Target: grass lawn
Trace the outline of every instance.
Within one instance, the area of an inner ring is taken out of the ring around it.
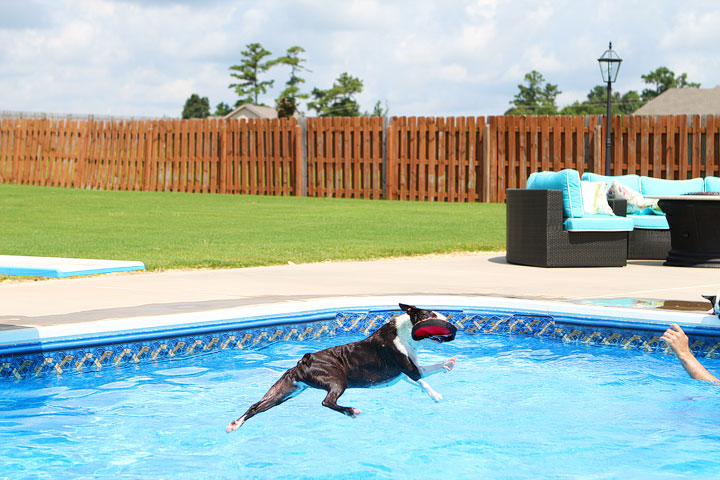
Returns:
[[[141,192],[96,191],[0,184],[0,254],[134,260],[143,261],[148,270],[209,267],[216,268],[239,267],[349,259],[360,259],[469,251],[497,251],[505,249],[505,206],[501,204],[462,204],[369,200]]]

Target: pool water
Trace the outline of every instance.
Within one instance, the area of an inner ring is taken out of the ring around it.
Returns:
[[[225,434],[225,426],[261,397],[284,370],[294,365],[307,352],[362,338],[358,336],[273,344],[260,350],[224,351],[179,361],[167,361],[118,370],[0,384],[0,478],[321,478],[325,479],[516,478],[674,478],[692,473],[693,478],[712,478],[720,474],[720,387],[689,379],[675,357],[614,348],[564,344],[555,340],[527,337],[459,334],[455,342],[424,347],[420,352],[421,364],[435,363],[456,354],[459,359],[453,372],[429,376],[428,383],[445,398],[436,404],[417,387],[403,381],[382,389],[348,389],[338,402],[364,411],[354,420],[320,406],[325,392],[309,389],[284,404],[252,418],[235,433]],[[720,370],[720,361],[702,360],[716,375]]]

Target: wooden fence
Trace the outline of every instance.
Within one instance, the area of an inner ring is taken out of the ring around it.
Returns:
[[[523,188],[529,174],[536,171],[574,168],[580,172],[589,171],[603,174],[605,170],[605,149],[606,135],[603,117],[587,116],[526,117],[508,116],[504,117],[490,117],[490,190],[489,201],[504,202],[506,188]],[[720,174],[720,117],[679,115],[675,116],[616,116],[611,119],[612,143],[611,171],[613,175],[632,174],[671,179],[686,179]]]
[[[394,118],[388,134],[387,151],[389,160],[387,166],[388,186],[387,197],[391,199],[463,202],[483,199],[483,132],[485,123],[483,117],[411,118]]]
[[[172,191],[205,193],[231,193],[277,195],[297,195],[298,179],[297,164],[299,140],[299,127],[294,119],[241,121],[237,120],[166,120],[111,122],[32,120],[0,121],[0,181],[36,185],[115,190]]]
[[[264,120],[159,120],[112,122],[58,120],[8,119],[0,120],[0,182],[93,189],[308,196],[462,202],[505,202],[505,189],[523,187],[531,172],[566,168],[603,173],[605,169],[605,136],[603,116],[493,116],[436,118],[396,117],[323,118]],[[683,116],[612,117],[612,174],[632,173],[674,180],[720,174],[720,117]]]
[[[334,118],[307,118],[307,149],[306,166],[307,192],[308,196],[382,199],[384,182],[383,169],[383,119],[379,117],[336,117]]]

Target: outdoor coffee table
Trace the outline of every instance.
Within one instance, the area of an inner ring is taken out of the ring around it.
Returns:
[[[695,193],[682,195],[660,196],[648,196],[648,198],[655,198],[659,199],[658,205],[665,214],[670,228],[671,242],[671,249],[663,265],[676,266],[705,267],[720,268],[720,192],[717,193]]]

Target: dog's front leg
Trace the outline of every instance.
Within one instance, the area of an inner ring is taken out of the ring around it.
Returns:
[[[428,383],[421,379],[415,380],[409,377],[405,377],[405,380],[414,385],[418,386],[424,391],[436,402],[440,402],[442,399],[442,395],[436,392],[432,389]]]
[[[426,366],[419,366],[418,369],[422,377],[425,377],[441,371],[447,372],[452,370],[458,357],[454,356],[446,361]],[[421,378],[416,381],[408,377],[407,380],[419,386],[436,402],[440,402],[442,399],[442,395],[432,389],[430,385]]]
[[[446,361],[426,366],[420,366],[419,370],[422,376],[425,377],[438,372],[438,371],[442,371],[447,372],[452,370],[457,359],[456,355]]]
[[[417,382],[425,392],[436,402],[440,402],[442,399],[442,395],[434,391],[426,381],[425,383],[425,381],[421,379]]]

